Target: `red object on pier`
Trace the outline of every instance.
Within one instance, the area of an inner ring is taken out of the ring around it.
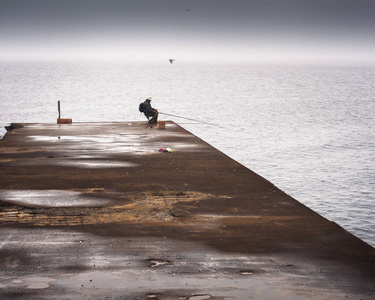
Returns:
[[[66,118],[58,118],[57,120],[57,124],[68,124],[72,123],[72,119]]]

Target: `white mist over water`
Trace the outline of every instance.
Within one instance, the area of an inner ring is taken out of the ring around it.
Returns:
[[[138,104],[149,96],[153,97],[153,106],[163,112],[219,125],[214,126],[178,118],[160,115],[160,119],[172,119],[191,132],[267,179],[296,199],[374,246],[375,242],[375,219],[373,215],[375,192],[375,98],[375,66],[296,65],[184,64],[176,62],[170,65],[168,61],[164,64],[45,63],[0,63],[0,126],[12,122],[37,123],[55,123],[58,116],[57,101],[61,101],[61,117],[72,118],[74,122],[127,121],[146,120],[138,111]]]

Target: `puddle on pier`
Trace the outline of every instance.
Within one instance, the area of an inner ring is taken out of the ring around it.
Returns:
[[[81,192],[66,190],[0,190],[0,199],[9,203],[16,204],[21,206],[34,207],[90,207],[105,206],[109,205],[112,201],[105,199],[93,198],[87,197],[83,197]]]
[[[34,157],[27,160],[23,160],[15,161],[14,159],[2,160],[0,162],[6,164],[10,166],[56,166],[69,167],[90,169],[113,168],[128,168],[137,167],[140,165],[135,163],[122,161],[105,160],[87,159],[73,158],[75,159],[54,159],[54,157]]]
[[[172,264],[171,261],[162,259],[148,259],[148,260],[150,263],[149,267],[153,268],[166,265],[170,265]]]
[[[117,134],[115,135],[95,135],[59,136],[30,136],[31,139],[38,142],[49,142],[49,148],[53,150],[59,150],[61,143],[64,143],[64,148],[76,151],[81,150],[83,151],[90,150],[90,152],[97,152],[97,154],[120,153],[143,153],[150,152],[151,145],[146,144],[144,139],[151,139],[147,134]]]
[[[71,159],[73,160],[61,160],[55,163],[52,163],[52,165],[66,166],[84,168],[88,168],[92,169],[99,168],[110,168],[131,167],[136,167],[140,165],[135,163],[118,161],[104,160],[75,160]]]
[[[27,286],[28,289],[44,289],[49,288],[49,285],[47,283],[41,282],[35,282],[37,283],[33,283]]]
[[[212,296],[210,295],[194,295],[186,299],[189,300],[204,300],[212,298]]]

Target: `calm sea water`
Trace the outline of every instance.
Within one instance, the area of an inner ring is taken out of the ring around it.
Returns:
[[[15,122],[55,123],[58,116],[57,101],[61,101],[62,117],[72,118],[74,122],[97,121],[129,121],[146,120],[138,111],[138,104],[149,96],[153,96],[153,106],[166,113],[215,124],[215,126],[189,120],[161,115],[161,119],[173,120],[225,153],[267,179],[293,197],[375,247],[375,219],[373,213],[375,206],[375,66],[249,65],[227,65],[185,64],[181,63],[153,65],[147,64],[102,64],[1,62],[0,67],[0,125]]]

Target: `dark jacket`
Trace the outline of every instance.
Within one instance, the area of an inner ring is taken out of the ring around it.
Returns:
[[[153,115],[154,110],[151,105],[151,101],[149,100],[145,100],[144,103],[144,114],[147,116]]]

